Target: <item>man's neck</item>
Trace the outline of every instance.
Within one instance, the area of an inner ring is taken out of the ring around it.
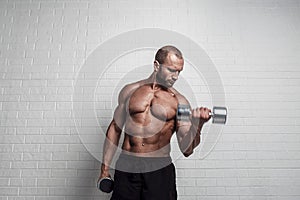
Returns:
[[[153,72],[147,80],[146,78],[146,81],[147,83],[152,85],[152,89],[155,90],[168,90],[169,88],[158,82],[157,79],[155,72]]]

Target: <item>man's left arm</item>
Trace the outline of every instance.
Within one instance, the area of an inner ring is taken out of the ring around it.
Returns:
[[[203,126],[210,118],[210,109],[201,107],[191,110],[191,115],[189,119],[187,120],[182,120],[182,121],[177,119],[177,126],[176,132],[177,138],[181,152],[183,153],[185,157],[187,157],[191,155],[196,147],[200,144],[201,138],[201,131]]]

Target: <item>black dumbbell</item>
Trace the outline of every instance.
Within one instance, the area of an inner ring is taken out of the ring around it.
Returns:
[[[100,178],[102,179],[98,180],[97,184],[97,188],[103,192],[108,193],[109,193],[113,190],[114,186],[114,181],[109,177],[103,177],[105,178]]]
[[[221,124],[225,124],[227,119],[227,108],[225,107],[213,107],[213,109],[211,113],[209,114],[211,115],[213,119],[213,123]],[[189,105],[187,105],[179,104],[177,108],[177,119],[180,120],[185,121],[190,119],[191,111]]]

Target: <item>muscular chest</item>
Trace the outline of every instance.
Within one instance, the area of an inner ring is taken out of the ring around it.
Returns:
[[[163,120],[168,120],[173,119],[176,115],[176,111],[178,102],[175,95],[171,92],[166,90],[154,90],[150,87],[152,86],[145,85],[137,89],[132,95],[129,100],[128,105],[130,115],[133,116],[137,114],[152,115],[157,118]]]

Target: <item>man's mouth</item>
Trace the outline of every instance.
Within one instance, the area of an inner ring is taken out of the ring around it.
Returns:
[[[169,82],[172,86],[175,82],[176,81],[169,81]]]

